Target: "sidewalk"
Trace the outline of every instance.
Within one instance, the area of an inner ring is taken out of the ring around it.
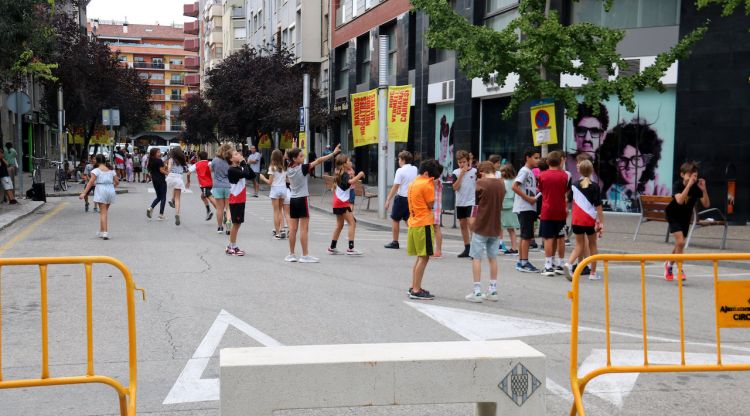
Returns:
[[[50,198],[75,196],[76,197],[82,192],[85,187],[85,184],[81,184],[80,181],[67,180],[68,187],[67,191],[55,191],[54,186],[55,168],[42,168],[42,181],[45,185],[46,197]],[[121,182],[116,191],[116,194],[121,194],[128,193],[127,184],[126,182]],[[25,173],[24,180],[24,185],[25,189],[29,189],[32,182],[31,174]]]
[[[38,201],[34,201],[23,199],[17,199],[19,204],[11,205],[4,203],[0,204],[0,233],[15,222],[31,214],[44,205],[44,202]]]
[[[664,242],[668,224],[660,222],[648,222],[641,225],[637,241],[633,241],[633,236],[640,217],[635,214],[605,213],[605,234],[599,243],[599,248],[602,253],[624,254],[651,253],[667,253],[672,251],[672,239],[669,244]],[[729,226],[726,250],[719,250],[724,227],[715,226],[696,229],[690,243],[689,252],[717,253],[750,252],[750,235],[746,226]],[[357,197],[355,214],[358,221],[369,226],[387,230],[391,230],[391,219],[379,219],[377,214],[378,200],[374,197],[370,203],[370,210],[366,210],[367,201]],[[330,192],[321,198],[324,186],[323,180],[319,178],[311,178],[309,183],[310,195],[310,204],[313,209],[332,215],[332,198]],[[443,218],[443,238],[453,240],[461,240],[460,230],[453,227],[453,216],[445,214]],[[402,233],[406,231],[406,227],[401,226]]]

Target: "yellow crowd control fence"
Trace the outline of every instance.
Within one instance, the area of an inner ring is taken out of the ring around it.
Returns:
[[[136,350],[136,334],[134,292],[140,290],[145,301],[145,291],[135,286],[130,270],[120,260],[103,256],[82,256],[76,257],[4,258],[0,258],[0,272],[9,266],[38,266],[40,282],[41,336],[41,375],[38,379],[4,380],[2,372],[2,293],[0,293],[0,390],[5,389],[95,383],[111,386],[118,393],[121,416],[134,416],[136,412],[137,363]],[[77,376],[51,377],[49,368],[48,329],[48,269],[49,265],[82,265],[85,273],[86,298],[87,356],[87,369],[85,375]],[[129,383],[124,387],[119,381],[109,376],[97,375],[94,370],[92,270],[94,265],[96,265],[112,265],[120,271],[125,282],[128,326],[129,370]]]
[[[750,328],[750,280],[719,280],[718,264],[722,261],[750,261],[750,253],[732,253],[708,254],[639,254],[617,255],[602,254],[589,257],[580,263],[573,276],[572,288],[568,295],[572,302],[571,334],[570,376],[574,402],[569,415],[585,415],[582,397],[587,383],[599,376],[612,373],[653,373],[688,372],[750,371],[750,364],[722,363],[721,340],[721,328]],[[649,363],[648,348],[646,289],[646,277],[645,268],[647,262],[663,262],[671,261],[676,263],[678,273],[682,273],[683,263],[687,261],[710,262],[713,266],[713,273],[716,332],[716,364],[688,364],[685,358],[685,341],[683,287],[683,281],[676,278],[678,285],[680,349],[681,359],[680,364],[654,365]],[[613,365],[611,353],[609,268],[609,262],[640,263],[640,276],[643,365]],[[585,266],[594,262],[603,262],[603,277],[605,320],[606,354],[606,365],[579,377],[578,366],[579,307],[580,301],[579,285],[581,273]]]

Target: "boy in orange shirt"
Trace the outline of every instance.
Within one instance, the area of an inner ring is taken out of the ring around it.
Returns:
[[[412,286],[408,292],[409,298],[419,300],[431,300],[435,297],[420,286],[429,259],[434,253],[433,247],[434,235],[433,223],[434,219],[432,211],[434,200],[434,180],[440,176],[440,169],[437,161],[430,159],[422,162],[419,168],[417,177],[411,184],[408,190],[409,210],[407,248],[408,256],[417,256],[412,272]]]

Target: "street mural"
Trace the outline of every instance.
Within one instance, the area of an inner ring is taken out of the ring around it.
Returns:
[[[453,142],[454,140],[453,133],[454,113],[453,104],[448,105],[440,105],[436,107],[436,144],[435,149],[437,149],[436,156],[439,163],[444,167],[442,176],[444,179],[450,176],[453,171]]]

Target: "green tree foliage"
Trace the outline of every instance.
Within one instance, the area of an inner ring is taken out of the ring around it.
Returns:
[[[204,100],[199,94],[194,94],[187,98],[186,105],[181,108],[179,114],[179,120],[185,123],[186,128],[183,138],[187,143],[194,144],[202,144],[208,141],[216,141],[215,129],[217,124],[217,118],[213,109],[206,100]]]
[[[259,132],[283,131],[297,131],[299,124],[299,108],[302,104],[303,69],[299,65],[295,65],[295,57],[289,49],[272,45],[260,49],[252,48],[246,45],[225,59],[209,72],[205,96],[218,118],[218,130],[224,136],[242,140],[247,137],[257,138]],[[320,100],[311,99],[311,126],[321,127],[326,124],[325,110]],[[311,97],[318,97],[318,92],[314,88],[311,92]]]
[[[45,109],[47,114],[55,114],[57,110],[56,94],[60,85],[63,89],[67,126],[73,125],[83,128],[84,147],[87,148],[91,137],[101,122],[101,110],[108,108],[119,108],[121,123],[131,132],[138,132],[148,129],[153,121],[154,115],[149,102],[150,90],[147,82],[139,77],[137,71],[125,67],[118,62],[117,54],[113,53],[108,46],[94,37],[89,37],[72,18],[60,13],[55,22],[54,51],[49,58],[58,66],[51,72],[58,80],[45,82]]]
[[[722,6],[722,16],[728,16],[733,14],[740,5],[744,3],[745,7],[745,14],[750,16],[750,0],[697,0],[696,4],[700,10],[712,4],[716,4]]]
[[[430,47],[457,51],[457,60],[460,68],[468,78],[480,77],[487,83],[494,72],[498,83],[504,83],[508,74],[517,73],[520,81],[503,116],[507,119],[523,102],[543,98],[552,98],[563,105],[569,118],[577,114],[577,95],[581,95],[585,103],[596,109],[598,103],[614,94],[629,111],[635,110],[634,93],[649,88],[662,92],[666,89],[659,79],[674,62],[687,57],[693,44],[701,38],[706,30],[705,25],[688,35],[670,50],[657,56],[655,63],[638,74],[610,79],[616,68],[627,70],[627,63],[616,51],[617,44],[624,38],[624,30],[611,29],[588,23],[564,25],[556,11],[549,9],[549,0],[521,0],[519,7],[520,17],[514,20],[504,30],[496,31],[488,27],[474,25],[454,11],[446,0],[411,0],[416,9],[424,11],[429,16],[430,26],[427,38]],[[561,73],[586,77],[588,84],[575,89],[561,86],[557,78]],[[606,0],[601,7],[609,7]]]

